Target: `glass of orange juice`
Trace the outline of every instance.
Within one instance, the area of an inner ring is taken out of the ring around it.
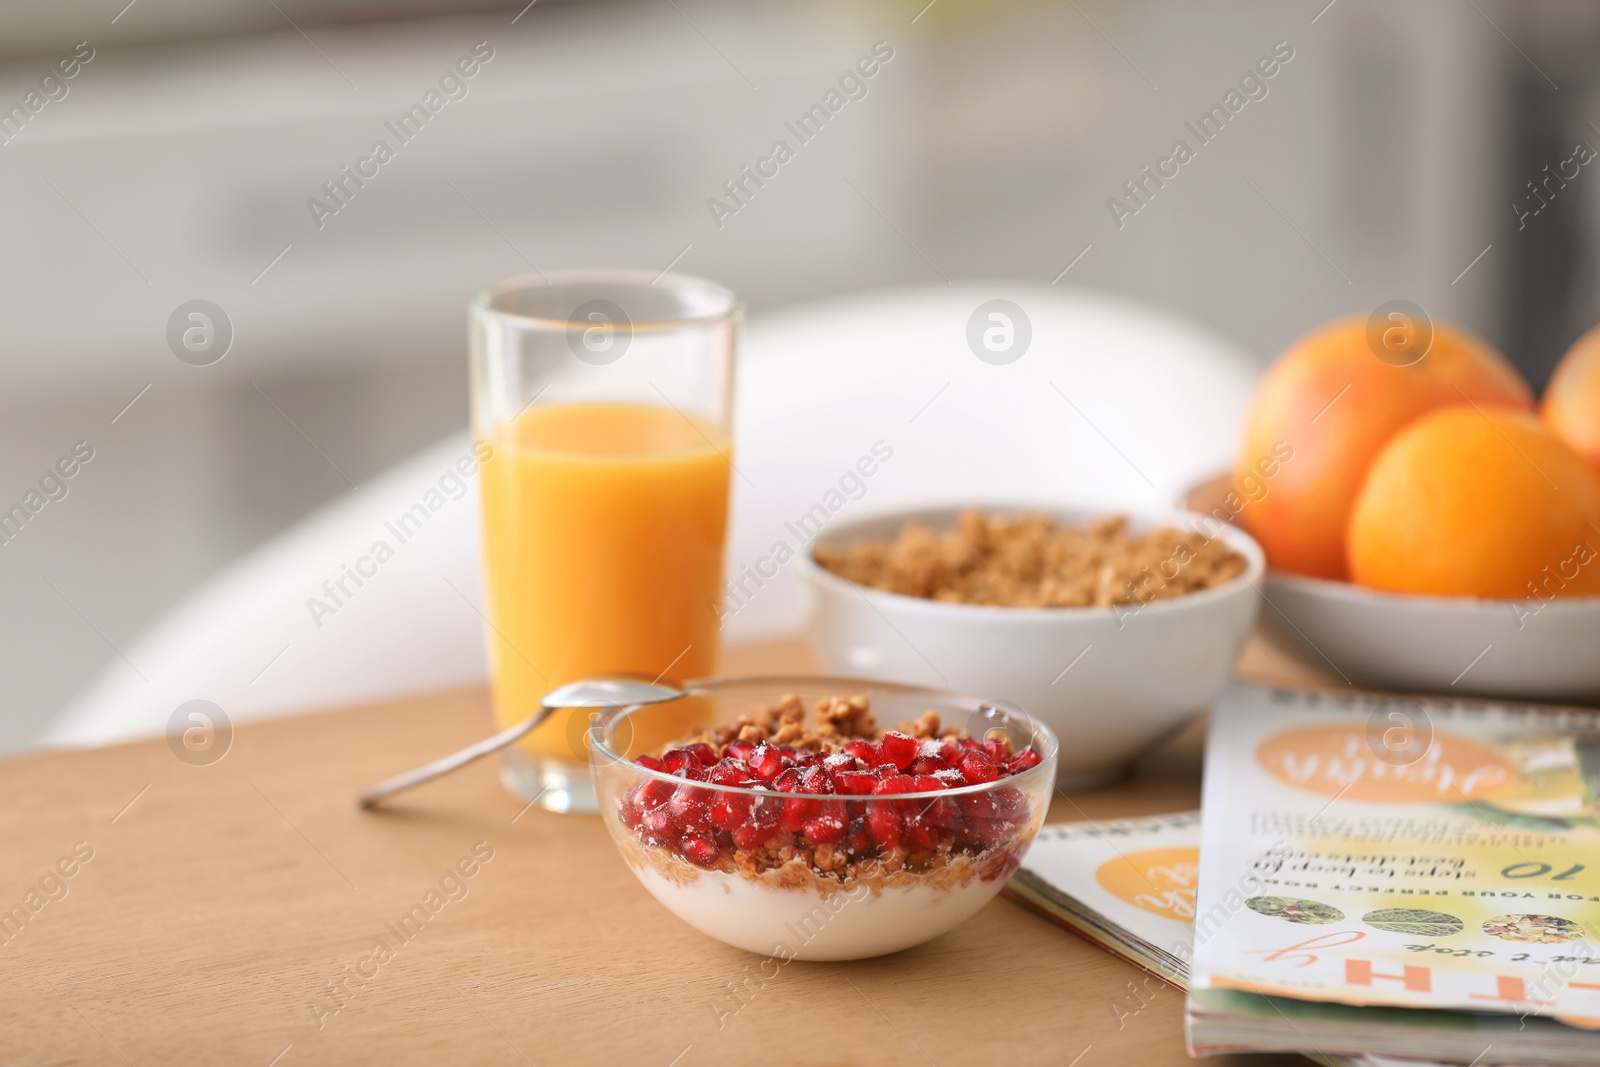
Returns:
[[[527,718],[549,690],[580,678],[607,675],[659,680],[703,677],[717,670],[719,602],[730,488],[732,385],[742,306],[728,289],[693,277],[625,271],[582,271],[513,278],[481,292],[470,309],[472,420],[479,454],[487,597],[487,634],[495,716],[503,728]],[[584,740],[590,712],[566,708],[509,751],[501,777],[513,791],[551,811],[596,811]]]

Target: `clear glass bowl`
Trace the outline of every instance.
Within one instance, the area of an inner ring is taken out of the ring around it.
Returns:
[[[972,916],[998,892],[1025,854],[1048,810],[1059,752],[1055,735],[1015,705],[904,685],[827,677],[726,678],[689,684],[690,696],[667,703],[608,709],[590,727],[590,764],[602,816],[625,861],[652,895],[688,924],[727,944],[782,960],[852,960],[895,952],[939,936]],[[773,706],[790,693],[802,699],[808,723],[820,698],[866,696],[880,730],[915,721],[929,710],[978,741],[1006,741],[1013,756],[1031,748],[1039,762],[995,781],[933,791],[925,775],[922,790],[872,794],[786,792],[694,780],[692,771],[654,770],[633,761],[761,708]]]

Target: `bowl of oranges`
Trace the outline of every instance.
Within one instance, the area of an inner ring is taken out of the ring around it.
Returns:
[[[1562,360],[1539,402],[1506,358],[1468,331],[1430,322],[1416,310],[1385,310],[1368,317],[1331,322],[1291,345],[1262,379],[1247,415],[1239,460],[1216,512],[1243,526],[1264,547],[1268,562],[1262,619],[1268,637],[1309,663],[1354,684],[1542,699],[1600,699],[1600,403],[1600,327],[1578,340]]]

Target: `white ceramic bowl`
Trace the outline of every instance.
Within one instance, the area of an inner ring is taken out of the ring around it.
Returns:
[[[1334,673],[1355,684],[1386,688],[1455,692],[1529,699],[1600,700],[1600,597],[1516,601],[1390,594],[1339,582],[1269,571],[1262,588],[1269,605],[1262,610],[1263,630],[1275,643],[1317,669]]]
[[[945,603],[879,591],[844,580],[815,564],[809,548],[795,559],[805,594],[809,632],[827,671],[958,690],[1012,701],[1050,727],[1059,737],[1058,784],[1076,789],[1109,780],[1212,702],[1232,678],[1235,662],[1256,618],[1264,559],[1259,545],[1242,531],[1188,512],[1127,513],[1134,530],[1167,524],[1217,535],[1249,561],[1246,573],[1221,586],[1181,597],[1113,608],[1013,608]],[[948,507],[895,513],[828,527],[816,543],[840,545],[866,538],[890,538],[910,519],[948,529],[963,509]],[[978,507],[993,512],[1044,511],[1061,523],[1082,524],[1103,516],[1106,511],[1006,505]]]

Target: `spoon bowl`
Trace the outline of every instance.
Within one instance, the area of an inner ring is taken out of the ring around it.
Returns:
[[[520,723],[454,753],[381,782],[357,796],[357,805],[364,810],[370,810],[392,796],[453,772],[475,761],[509,746],[538,727],[555,711],[562,708],[607,708],[637,706],[677,700],[695,691],[629,679],[601,679],[579,680],[557,688],[543,697],[538,710]]]

